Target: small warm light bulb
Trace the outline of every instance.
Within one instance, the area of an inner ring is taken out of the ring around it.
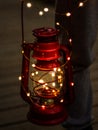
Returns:
[[[62,69],[58,68],[58,72],[62,71],[60,70]]]
[[[50,88],[46,87],[44,88],[47,90]]]
[[[70,44],[72,41],[71,37],[69,40]]]
[[[44,80],[41,79],[37,82],[41,83],[44,83]]]
[[[32,63],[32,67],[35,67],[37,65],[33,64]]]
[[[38,71],[35,72],[37,76],[38,72]]]
[[[57,23],[55,24],[59,26],[61,24],[59,22],[55,22]]]
[[[61,99],[60,102],[63,103],[64,101],[64,99]]]
[[[30,74],[33,76],[34,76],[34,73]]]
[[[74,86],[74,82],[69,83],[72,85],[70,86]]]
[[[53,94],[55,91],[56,90],[52,90]]]
[[[47,88],[45,87],[49,84],[45,83],[43,86],[43,88]]]
[[[63,77],[60,75],[59,74],[58,79],[61,79]]]
[[[55,90],[53,88],[52,92],[55,93]]]
[[[67,57],[68,62],[70,59],[70,57]]]
[[[60,83],[60,87],[64,86],[62,85],[64,84]]]
[[[44,8],[44,12],[48,12],[50,10],[48,8]]]
[[[21,81],[22,80],[22,76],[20,76],[17,78]]]
[[[52,77],[55,77],[55,72],[52,72]]]
[[[68,11],[66,14],[67,17],[70,17],[71,15],[70,11],[69,13]]]
[[[56,86],[55,82],[53,82],[52,85],[54,88]]]
[[[29,2],[26,4],[28,8],[31,8],[32,6],[33,5]]]
[[[45,109],[45,105],[43,105],[40,107],[44,110]]]
[[[56,68],[52,69],[55,71],[58,69]]]
[[[79,7],[83,7],[84,5],[83,1],[82,3],[81,1],[79,4]]]
[[[28,91],[27,96],[28,97],[30,97],[30,93]]]
[[[42,16],[44,14],[43,11],[39,11],[39,15]]]

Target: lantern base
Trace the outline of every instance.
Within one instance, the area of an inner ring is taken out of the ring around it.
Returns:
[[[30,110],[27,115],[28,120],[33,123],[39,125],[56,125],[61,123],[67,119],[68,118],[68,114],[66,108],[64,106],[56,105],[54,107],[46,109],[47,110],[42,110],[36,109],[32,107],[30,107]]]

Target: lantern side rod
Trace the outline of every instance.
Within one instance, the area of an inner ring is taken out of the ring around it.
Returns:
[[[24,6],[23,8],[24,4],[24,0],[21,0],[21,31],[22,41],[22,45],[24,42]]]

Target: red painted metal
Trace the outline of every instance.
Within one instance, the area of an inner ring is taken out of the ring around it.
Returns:
[[[40,43],[35,43],[33,56],[35,59],[42,60],[46,60],[44,61],[49,60],[54,60],[59,58],[60,56],[60,52],[59,54],[60,47],[58,42],[52,42],[48,43],[46,44],[47,43],[42,43],[38,44]]]
[[[37,36],[37,39],[41,38],[46,38],[50,37],[51,38],[55,36],[57,37],[58,33],[59,33],[56,29],[52,28],[43,27],[43,28],[34,29],[33,32],[33,34],[36,38]],[[45,39],[43,39],[43,40],[44,40]]]
[[[60,105],[56,105],[51,108],[48,108],[44,110],[35,106],[31,105],[30,108],[30,110],[27,116],[30,122],[40,125],[55,125],[60,123],[64,121],[68,118],[68,113],[66,107],[62,106],[64,105],[58,104]]]
[[[33,57],[37,59],[38,60],[45,60],[43,61],[50,60],[54,60],[59,58],[60,56],[59,49],[60,51],[60,46],[57,40],[58,31],[54,30],[56,29],[50,28],[41,28],[33,30],[33,35],[37,37],[37,41],[35,42],[34,49]]]

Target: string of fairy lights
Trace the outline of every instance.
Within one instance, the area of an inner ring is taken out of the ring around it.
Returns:
[[[40,16],[44,16],[45,13],[52,12],[54,14],[58,15],[58,18],[60,16],[64,16],[70,18],[74,13],[76,9],[82,8],[86,5],[89,0],[78,0],[74,9],[70,11],[67,11],[63,13],[59,13],[54,11],[52,11],[47,7],[43,7],[43,8],[41,11],[39,7],[39,10],[38,15]],[[55,24],[57,27],[58,25],[59,30],[60,28],[63,29],[65,31],[65,35],[66,35],[69,42],[69,45],[72,45],[72,38],[70,38],[68,30],[65,29],[67,28],[64,28],[57,20]],[[31,2],[27,2],[26,5],[27,8],[31,8],[32,7],[32,3]],[[35,8],[36,8],[36,7],[35,6]]]
[[[58,17],[61,16],[68,17],[69,18],[73,15],[76,10],[77,9],[82,8],[86,5],[89,0],[75,0],[76,4],[75,8],[73,8],[70,12],[69,9],[67,9],[69,10],[63,13],[61,13],[54,11],[50,11],[52,10],[47,7],[42,7],[44,8],[40,10],[40,7],[36,7],[36,6],[34,7],[34,2],[33,4],[33,2],[27,2],[27,0],[22,0],[20,1],[24,3],[25,1],[25,6],[28,8],[33,8],[33,7],[35,8],[39,8],[37,9],[39,10],[37,14],[40,16],[44,16],[44,15],[46,12],[48,16],[48,12],[52,12],[50,13],[58,15]],[[69,39],[68,42],[69,40],[69,45],[72,45],[72,38],[69,38],[69,34],[68,30],[61,25],[57,20],[55,24],[57,27],[58,25],[59,30],[60,28],[63,29],[65,32],[66,37],[67,35],[67,39]],[[24,38],[23,38],[23,42],[25,42]],[[21,36],[23,37],[25,36]]]
[[[74,13],[74,10],[70,11],[72,12],[67,11],[69,12],[59,13],[54,11],[53,13],[59,14],[60,15],[64,15],[68,17],[69,17],[73,14],[71,13]],[[80,1],[77,3],[77,7],[75,8],[80,8],[85,6],[85,4],[89,1],[87,0],[83,0],[85,1]],[[44,7],[42,11],[41,9],[38,13],[40,17],[41,16],[44,15],[45,12],[51,11],[51,9],[50,11],[48,7]],[[31,8],[32,7],[32,3],[31,2],[27,2],[26,4],[27,8]]]
[[[64,65],[60,67],[56,70],[54,67],[54,69],[51,73],[53,78],[57,72],[61,73],[58,75],[58,78],[60,85],[61,88],[63,86],[61,81],[63,77],[62,75],[61,77],[62,72],[61,68],[65,66],[65,63]],[[48,90],[50,86],[48,86],[47,87],[48,82],[44,82],[41,78],[42,77],[44,77],[44,75],[47,75],[47,72],[46,72],[40,77],[39,76],[39,81],[37,78],[36,81],[34,81],[35,82],[39,85],[43,85],[46,91],[48,91]],[[67,18],[71,17],[75,10],[74,8],[72,11],[67,11],[63,13],[59,13],[54,11],[54,12],[51,13],[58,15],[59,18],[59,14],[61,16],[69,17]],[[88,1],[89,0],[85,0],[83,1],[79,1],[77,4],[76,10],[77,9],[84,7]],[[51,11],[48,7],[44,7],[42,11],[41,9],[38,13],[39,16],[43,16],[45,12],[46,13],[49,13],[47,12]],[[34,70],[34,72],[32,72],[30,77],[33,82],[33,80],[34,75],[35,77],[37,76],[38,78],[38,74],[39,72]],[[59,25],[59,28],[63,28],[67,33],[68,36],[69,34],[69,33],[58,21],[55,23],[58,27]],[[27,92],[24,87],[23,85],[23,88],[28,98],[29,97],[32,103],[32,100],[30,92]],[[53,93],[56,97],[58,92],[59,94],[59,90],[54,89],[51,91],[51,95]],[[31,8],[32,7],[32,3],[31,2],[27,2],[26,4],[27,8]],[[23,49],[22,52],[22,53],[26,59],[27,60],[29,60],[29,58],[25,56],[24,51]],[[67,37],[69,38],[68,40],[71,45],[72,45],[72,38]],[[55,85],[53,81],[51,81],[50,84],[51,85],[52,82],[52,86],[55,87]],[[70,61],[70,56],[68,56],[67,59],[67,61]],[[74,83],[71,81],[70,85],[73,86],[74,86]],[[32,64],[33,69],[34,68],[36,67],[35,64]],[[22,76],[19,76],[19,80],[22,80]],[[42,105],[42,109],[45,109],[45,105]],[[33,89],[33,90],[37,88],[36,85]],[[63,102],[63,99],[61,99],[60,102]],[[43,68],[37,68],[41,70]]]
[[[86,5],[89,0],[81,0],[83,1],[79,0],[81,1],[78,0],[77,4],[76,4],[75,8],[73,8],[70,12],[69,10],[63,13],[61,13],[55,12],[56,15],[58,15],[58,17],[61,16],[69,18],[75,13],[77,9],[83,8],[85,5],[86,7]],[[63,29],[63,32],[64,30],[66,37],[67,35],[67,39],[68,41],[70,46],[72,46],[72,41],[73,41],[71,37],[70,39],[70,35],[67,29],[62,26],[64,25],[61,25],[57,20],[55,24],[57,26],[58,26],[59,29]]]

